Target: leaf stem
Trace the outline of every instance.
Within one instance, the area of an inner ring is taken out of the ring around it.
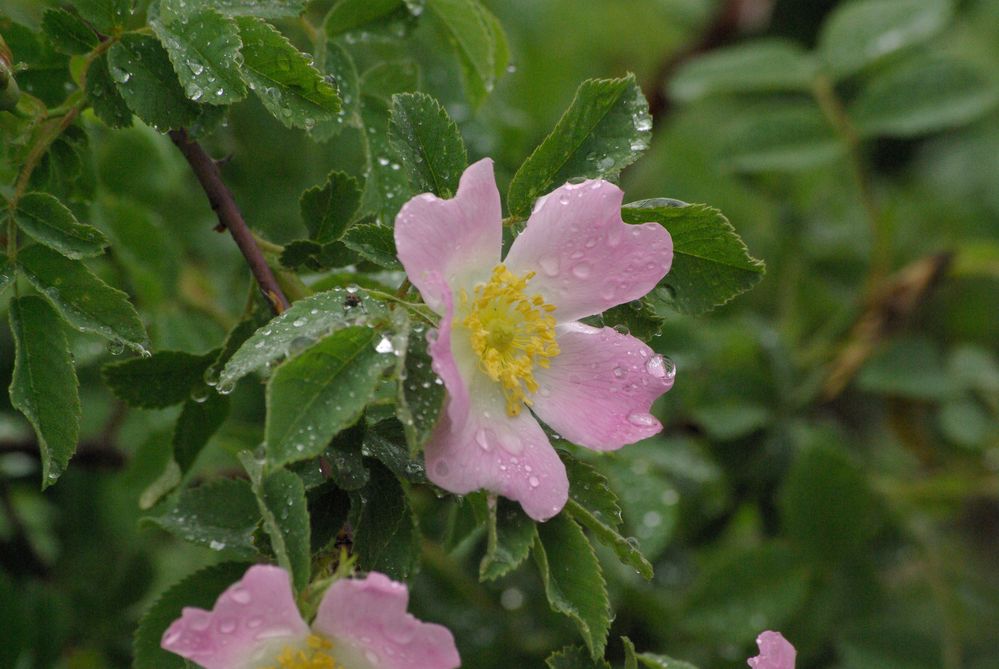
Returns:
[[[260,288],[271,304],[275,313],[279,314],[286,310],[290,305],[244,219],[231,192],[223,181],[217,165],[200,144],[190,138],[186,130],[182,128],[169,131],[169,136],[184,156],[202,187],[221,225],[229,231],[245,259]]]

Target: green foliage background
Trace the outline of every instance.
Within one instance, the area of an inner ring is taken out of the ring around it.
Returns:
[[[127,291],[150,339],[111,294],[109,312],[62,314],[91,333],[111,327],[115,342],[63,327],[47,301],[23,297],[0,335],[1,385],[12,379],[19,324],[67,341],[79,379],[80,431],[45,431],[53,457],[42,462],[30,423],[59,424],[53,410],[16,393],[0,402],[0,667],[132,667],[133,636],[143,614],[169,587],[192,575],[205,606],[238,570],[215,564],[272,556],[294,570],[297,586],[329,565],[303,548],[327,546],[349,516],[363,565],[411,579],[413,611],[452,628],[466,668],[541,667],[548,656],[552,667],[603,666],[586,651],[603,648],[612,665],[742,667],[759,630],[779,629],[799,647],[799,668],[988,668],[999,666],[999,179],[999,6],[991,0],[876,0],[773,3],[771,14],[704,42],[729,4],[707,0],[487,0],[509,40],[509,68],[463,30],[456,2],[394,3],[391,15],[366,24],[358,2],[339,0],[331,39],[310,33],[334,3],[315,0],[301,20],[278,11],[267,18],[339,84],[308,80],[309,59],[289,63],[287,75],[308,81],[259,97],[223,66],[220,102],[237,101],[226,116],[192,100],[212,93],[194,70],[172,83],[173,106],[142,109],[143,95],[125,101],[151,123],[186,124],[223,163],[222,175],[274,263],[330,289],[318,330],[342,328],[321,343],[335,357],[370,348],[372,332],[338,311],[354,281],[376,290],[393,259],[378,231],[411,192],[454,189],[456,162],[493,156],[502,191],[522,178],[539,193],[610,158],[629,202],[667,196],[721,210],[768,272],[753,290],[734,299],[739,267],[713,293],[697,278],[698,302],[667,281],[649,299],[608,312],[603,320],[643,336],[678,365],[677,385],[655,407],[666,428],[660,436],[600,458],[571,449],[573,477],[602,492],[573,497],[568,513],[536,530],[504,502],[490,510],[481,496],[437,499],[406,450],[426,436],[418,421],[400,436],[376,421],[415,398],[375,384],[387,364],[373,355],[349,382],[374,394],[366,431],[352,426],[365,404],[322,417],[323,429],[347,445],[331,453],[332,485],[302,463],[272,472],[237,454],[265,440],[265,385],[247,379],[223,396],[202,380],[233,382],[274,359],[250,360],[239,374],[221,366],[270,314],[248,285],[245,266],[170,139],[140,121],[120,129],[129,112],[111,100],[131,50],[195,38],[163,1],[146,32],[118,45],[87,75],[94,109],[60,136],[33,176],[32,189],[53,193],[72,211],[68,219],[39,198],[18,210],[23,231],[69,257],[87,257],[90,276]],[[520,167],[556,125],[584,79],[624,77],[599,86],[618,92],[639,85],[653,102],[653,132],[642,160],[608,142],[574,157],[574,174],[546,174],[543,157]],[[94,50],[92,36],[59,24],[57,49],[39,33],[46,2],[1,0],[0,32],[25,70],[14,73],[22,90],[55,108],[74,87],[69,56]],[[15,116],[3,111],[2,193],[8,200],[21,165]],[[679,239],[706,219],[652,200],[635,220],[661,220]],[[45,291],[44,277],[64,256],[37,245],[23,258],[21,285]],[[127,347],[181,352],[160,364],[173,375],[153,389]],[[308,351],[274,371],[270,389],[310,384]],[[22,343],[23,365],[71,387],[62,364]],[[466,145],[451,143],[434,169],[412,158],[415,145],[453,140],[449,115]],[[243,39],[272,44],[276,36],[245,15],[234,20]],[[162,666],[152,629],[138,636],[139,666]],[[295,460],[271,431],[296,429],[267,420],[268,462]],[[78,2],[78,12],[102,30],[118,20],[99,11],[116,3]],[[323,205],[329,192],[371,214],[359,223]],[[340,275],[342,253],[369,263],[367,279]],[[131,75],[155,80],[172,69],[163,57]],[[403,331],[403,326],[372,302],[370,320]],[[438,137],[422,137],[406,115],[428,120]],[[396,141],[360,128],[386,127],[391,109]],[[431,94],[442,106],[392,93],[415,90]],[[57,483],[40,493],[39,480],[66,469]],[[58,220],[57,231],[32,229],[34,220]],[[426,353],[410,342],[411,373]],[[147,3],[140,1],[131,22],[141,26]],[[6,263],[0,285],[11,296]],[[336,392],[331,381],[308,392]],[[372,168],[364,187],[352,180]]]

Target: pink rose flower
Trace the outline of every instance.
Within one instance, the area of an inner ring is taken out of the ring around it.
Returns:
[[[211,611],[187,606],[165,632],[161,642],[162,647],[208,669],[455,669],[461,664],[451,633],[443,626],[421,622],[407,613],[408,591],[405,585],[391,580],[381,573],[371,572],[363,579],[345,579],[334,582],[325,593],[311,628],[302,618],[295,604],[289,576],[283,569],[266,564],[249,567],[244,577],[220,595]]]
[[[568,440],[594,450],[613,450],[660,432],[662,425],[649,412],[652,402],[673,385],[673,367],[638,339],[609,328],[594,328],[577,321],[647,294],[666,274],[672,262],[672,239],[660,224],[627,225],[621,220],[622,190],[602,179],[564,185],[539,200],[524,229],[501,263],[502,213],[491,160],[484,159],[466,168],[454,199],[443,200],[431,194],[416,195],[401,208],[395,224],[396,251],[411,281],[441,320],[430,347],[435,369],[447,389],[446,410],[425,447],[427,476],[436,485],[459,495],[484,488],[519,502],[528,515],[541,522],[560,512],[568,497],[568,483],[565,468],[533,414]]]
[[[757,642],[760,652],[758,656],[747,660],[748,665],[754,669],[794,669],[796,654],[796,650],[779,632],[771,631],[764,631],[757,638]]]

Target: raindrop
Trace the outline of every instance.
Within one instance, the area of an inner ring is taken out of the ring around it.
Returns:
[[[670,359],[658,354],[649,358],[646,364],[646,371],[652,376],[656,378],[662,378],[672,380],[676,374],[676,367],[674,362]]]
[[[613,368],[613,373],[615,377],[620,378],[625,377],[626,371],[622,366],[617,366]]]
[[[487,435],[484,429],[480,428],[475,435],[475,440],[481,449],[488,452],[491,448]]]
[[[386,336],[382,336],[382,337],[375,347],[376,352],[381,353],[391,353],[395,351],[394,347],[390,338]]]
[[[247,590],[242,588],[238,588],[231,591],[230,595],[232,600],[239,604],[245,605],[250,603],[252,600],[252,594]]]
[[[124,342],[120,340],[112,340],[107,344],[107,349],[110,354],[116,356],[122,354],[125,348]]]
[[[233,392],[235,385],[232,381],[220,381],[216,389],[218,393],[223,395],[227,395]]]
[[[538,261],[545,275],[551,277],[556,277],[559,272],[559,260],[557,256],[544,256]]]
[[[572,273],[576,278],[583,279],[587,278],[590,274],[590,264],[583,262],[576,264],[572,269]]]
[[[636,412],[629,414],[628,421],[633,425],[640,427],[651,427],[657,422],[654,416],[647,413]]]

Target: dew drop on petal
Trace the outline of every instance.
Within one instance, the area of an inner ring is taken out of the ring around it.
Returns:
[[[636,412],[629,414],[628,421],[633,425],[640,427],[650,427],[655,425],[656,421],[655,417],[647,413]]]
[[[645,366],[647,372],[652,376],[656,378],[673,379],[676,373],[676,367],[672,360],[658,354],[648,359]]]
[[[588,263],[581,262],[572,268],[572,272],[575,277],[580,279],[584,279],[590,275],[590,267]]]
[[[540,480],[535,476],[531,476],[529,479],[529,485],[533,488],[537,488],[540,484]]]
[[[560,265],[558,257],[554,256],[545,256],[540,259],[539,263],[543,272],[549,277],[556,277],[559,272]]]

